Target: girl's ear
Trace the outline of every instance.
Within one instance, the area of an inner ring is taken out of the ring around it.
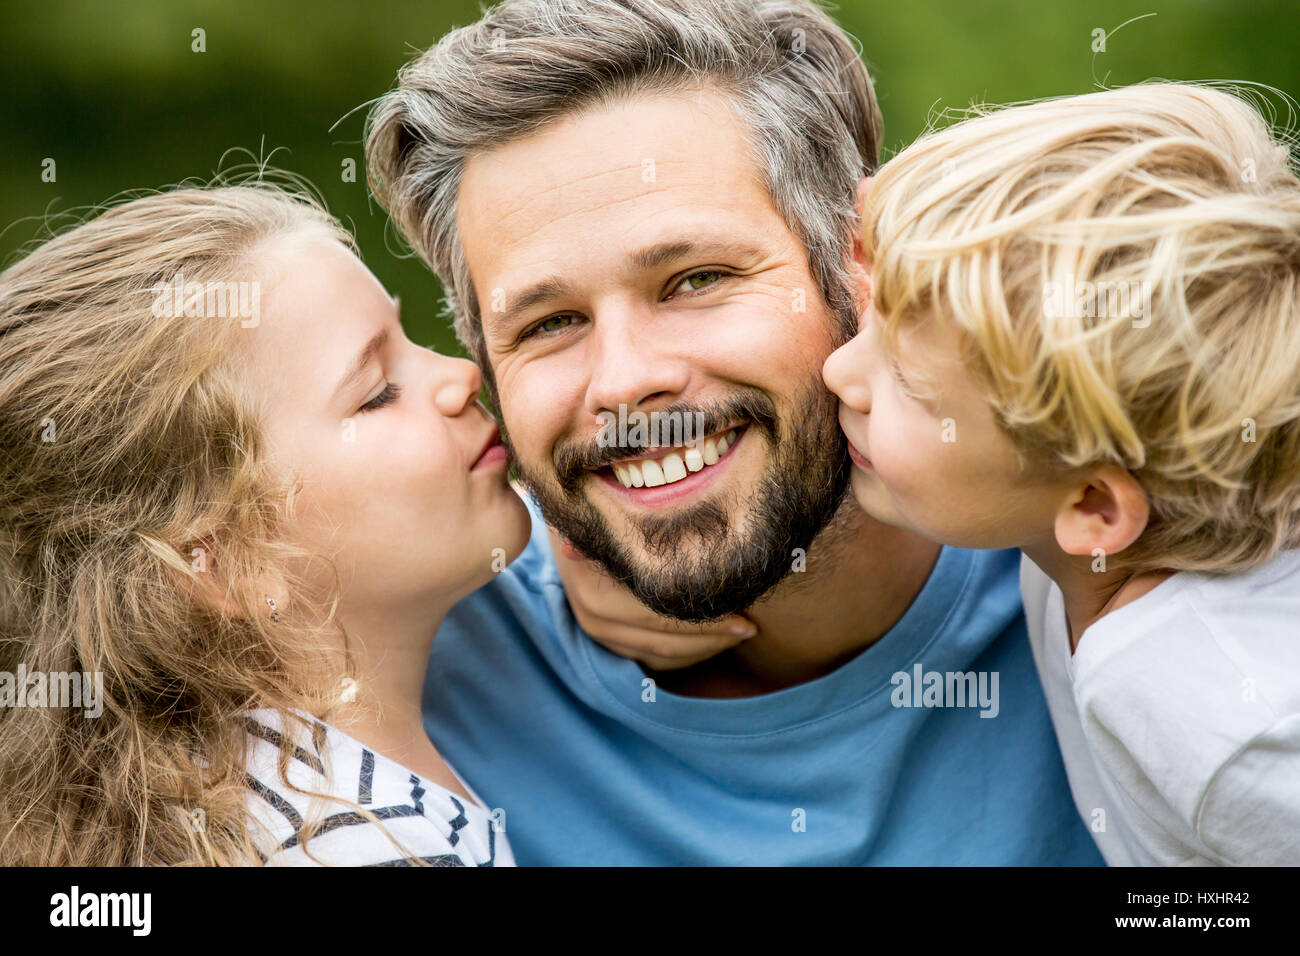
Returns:
[[[245,613],[237,597],[234,586],[237,582],[231,581],[221,563],[221,546],[214,537],[205,537],[193,543],[189,553],[190,575],[167,566],[167,571],[176,586],[202,604],[221,615],[237,618],[243,617]],[[283,612],[287,596],[287,586],[282,576],[276,573],[264,571],[246,584],[256,596],[255,612],[269,617],[273,614]],[[267,598],[274,602],[274,606],[267,602]]]
[[[1058,545],[1068,554],[1092,555],[1099,549],[1105,555],[1117,554],[1132,545],[1146,528],[1149,518],[1149,503],[1146,495],[1135,478],[1124,469],[1111,465],[1101,465],[1091,470],[1060,507],[1055,520],[1055,533]]]

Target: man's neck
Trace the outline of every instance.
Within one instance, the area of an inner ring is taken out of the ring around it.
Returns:
[[[773,692],[824,676],[856,656],[889,631],[917,597],[935,566],[942,547],[913,533],[877,522],[863,512],[848,498],[835,517],[808,549],[803,570],[794,570],[777,588],[745,613],[759,628],[758,634],[720,656],[685,670],[658,672],[655,680],[669,692],[698,697],[744,697]]]

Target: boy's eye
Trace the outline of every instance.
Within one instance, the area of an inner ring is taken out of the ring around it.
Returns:
[[[364,413],[376,410],[390,404],[401,394],[401,385],[387,381],[383,390],[375,397],[360,407],[359,411]]]
[[[901,370],[897,362],[891,362],[889,366],[892,375],[899,387],[901,392],[908,397],[919,399],[919,395],[913,391],[904,377]]]
[[[680,290],[685,291],[697,291],[717,283],[726,273],[716,270],[700,270],[685,277],[674,287],[674,291]],[[683,290],[682,286],[688,286]]]

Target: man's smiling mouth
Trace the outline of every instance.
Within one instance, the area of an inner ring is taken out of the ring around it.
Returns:
[[[678,482],[690,475],[717,464],[737,442],[747,427],[742,425],[675,447],[662,450],[654,455],[618,461],[604,470],[611,471],[624,488],[653,488]]]

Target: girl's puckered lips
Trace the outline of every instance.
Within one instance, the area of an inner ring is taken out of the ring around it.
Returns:
[[[471,466],[470,470],[475,471],[485,468],[492,467],[506,462],[508,458],[508,453],[502,441],[499,431],[494,428],[482,450]]]

